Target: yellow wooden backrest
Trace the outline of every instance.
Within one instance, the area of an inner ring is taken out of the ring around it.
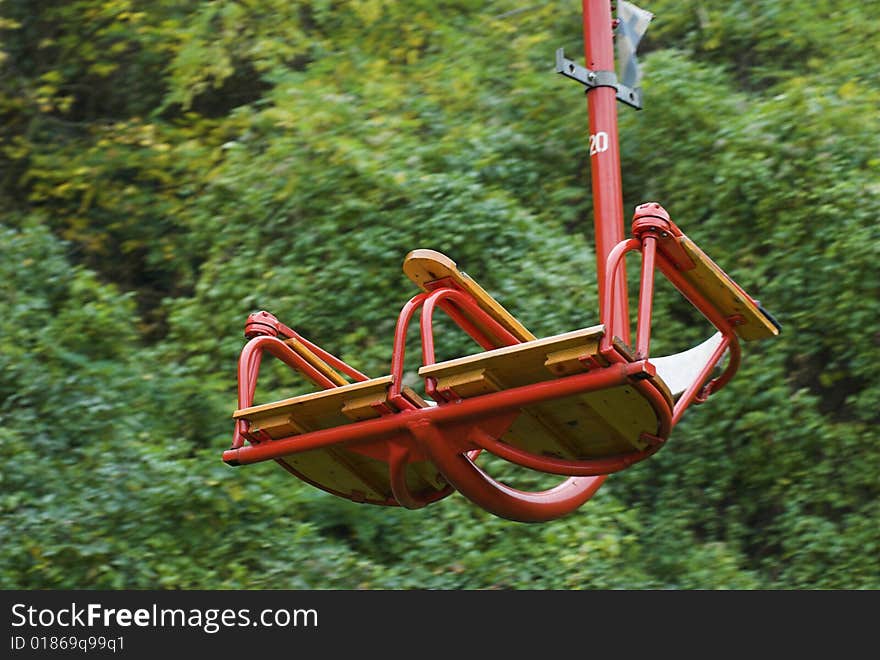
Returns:
[[[740,321],[733,329],[743,340],[754,340],[772,337],[780,334],[778,329],[720,267],[716,264],[685,235],[678,240],[681,247],[694,264],[694,268],[681,271],[682,275],[692,284],[715,306],[728,318],[735,317]]]
[[[530,341],[536,338],[509,312],[474,280],[458,268],[454,261],[442,253],[428,249],[418,249],[410,252],[405,258],[403,265],[403,271],[411,281],[424,291],[430,291],[432,283],[448,278],[454,285],[472,296],[480,308],[521,341]],[[470,319],[482,328],[482,324],[476,319]]]

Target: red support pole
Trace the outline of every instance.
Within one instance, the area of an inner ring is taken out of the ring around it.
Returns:
[[[606,260],[609,253],[624,237],[622,187],[616,105],[616,89],[607,85],[587,89],[590,136],[589,140],[593,199],[600,316],[605,307],[611,305],[614,312],[608,317],[617,320],[615,327],[624,343],[630,344],[629,317],[625,264],[621,262],[611,300],[605,299]],[[610,0],[583,0],[583,23],[586,66],[592,71],[615,71],[611,5]]]
[[[642,239],[642,269],[637,322],[636,345],[636,354],[639,359],[647,359],[649,355],[654,286],[654,276],[657,238],[653,235],[649,234]]]

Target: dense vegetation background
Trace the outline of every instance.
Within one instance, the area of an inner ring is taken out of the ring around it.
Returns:
[[[264,308],[369,374],[387,374],[394,317],[413,289],[399,269],[407,250],[429,246],[450,254],[539,336],[597,322],[585,102],[577,85],[552,73],[554,49],[582,53],[581,6],[576,1],[230,0],[184,3],[169,0],[3,0],[0,4],[0,296],[0,448],[6,460],[0,478],[0,587],[13,588],[880,588],[880,386],[875,375],[880,358],[880,51],[878,3],[819,0],[642,0],[657,15],[641,47],[646,105],[641,113],[620,106],[625,202],[660,201],[688,234],[785,324],[780,339],[746,346],[741,374],[706,406],[692,409],[659,455],[614,477],[581,510],[552,524],[523,525],[494,518],[455,495],[416,513],[353,505],[300,483],[271,463],[232,470],[219,460],[230,439],[236,364],[246,314]],[[679,350],[707,335],[707,328],[675,296],[663,294],[657,305],[657,351]],[[260,385],[262,399],[304,391],[294,375],[277,369]],[[473,349],[456,337],[443,346],[449,355]]]

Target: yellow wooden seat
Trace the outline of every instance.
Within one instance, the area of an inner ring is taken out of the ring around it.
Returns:
[[[344,425],[355,421],[380,417],[380,409],[395,410],[386,397],[392,378],[387,376],[323,390],[287,399],[237,410],[232,416],[237,420],[246,419],[250,424],[249,431],[253,436],[265,438],[266,441]],[[393,502],[388,463],[358,451],[356,447],[336,445],[332,447],[310,450],[287,455],[278,459],[287,469],[306,481],[335,494],[340,494],[355,501],[385,504]],[[432,464],[426,461],[416,461],[407,466],[406,481],[410,492],[417,496],[425,496],[442,490],[446,484]],[[421,407],[428,405],[411,389],[403,389],[407,399]]]
[[[651,404],[631,384],[533,404],[524,408],[501,440],[511,445],[535,454],[566,459],[597,458],[644,450],[648,443],[644,434],[655,435],[658,428],[658,416]],[[419,376],[436,379],[438,391],[463,399],[588,371],[592,366],[606,366],[607,362],[597,351],[605,328],[600,325],[422,367]],[[671,406],[673,397],[659,378],[655,376],[650,379]],[[629,359],[622,347],[616,344],[617,350]]]

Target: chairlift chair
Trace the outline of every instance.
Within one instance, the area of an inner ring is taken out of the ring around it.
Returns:
[[[402,308],[396,321],[390,375],[370,378],[306,339],[265,310],[248,316],[238,371],[239,395],[232,446],[222,457],[231,466],[274,460],[298,478],[330,493],[361,503],[420,509],[456,491],[497,516],[524,522],[544,522],[572,512],[593,496],[607,476],[648,458],[663,447],[688,406],[705,401],[732,380],[741,362],[740,342],[777,336],[780,325],[677,227],[661,204],[650,202],[636,207],[628,240],[622,236],[620,172],[615,101],[640,99],[640,94],[613,80],[612,23],[608,0],[589,0],[583,4],[587,70],[572,64],[557,51],[557,70],[586,84],[592,136],[606,135],[591,151],[599,289],[599,324],[539,339],[449,257],[433,250],[417,249],[405,256],[402,270],[419,290]],[[655,276],[658,271],[714,326],[716,333],[694,348],[675,355],[656,357],[649,354]],[[268,351],[321,389],[311,393],[255,406],[253,401],[262,357]],[[522,491],[496,480],[476,464],[478,454],[485,451],[522,467],[563,477],[558,486],[539,492]],[[436,362],[433,321],[438,307],[484,351],[442,362]],[[403,384],[407,331],[418,313],[425,398]],[[631,345],[624,257],[633,251],[641,254],[641,270],[635,340]]]

